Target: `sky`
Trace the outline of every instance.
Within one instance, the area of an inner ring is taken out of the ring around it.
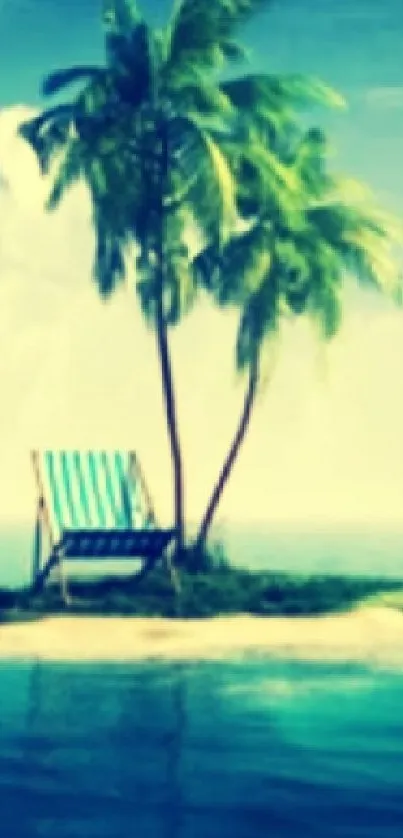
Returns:
[[[131,282],[111,303],[101,305],[91,280],[93,242],[89,208],[84,188],[73,190],[57,213],[48,216],[43,209],[48,184],[40,177],[34,155],[15,134],[20,121],[43,104],[39,88],[44,75],[55,68],[101,60],[100,0],[0,0],[0,262],[0,519],[30,519],[35,502],[27,452],[33,447],[131,447],[138,448],[162,521],[170,520],[170,468],[154,340],[140,319]],[[401,520],[403,495],[403,314],[384,302],[359,292],[347,293],[345,323],[337,340],[325,351],[305,326],[288,327],[283,337],[271,382],[261,395],[249,435],[220,508],[219,521],[292,521],[325,525],[330,522],[388,522]],[[317,75],[344,93],[349,110],[322,118],[336,150],[335,163],[354,176],[368,181],[385,207],[403,214],[403,5],[397,0],[285,0],[275,3],[246,32],[253,54],[252,67],[275,72],[302,72]],[[234,373],[233,352],[236,321],[202,306],[182,324],[172,338],[180,422],[187,467],[188,513],[191,519],[199,517],[235,426],[244,388]],[[166,0],[147,0],[142,7],[153,20],[162,22],[171,4]]]

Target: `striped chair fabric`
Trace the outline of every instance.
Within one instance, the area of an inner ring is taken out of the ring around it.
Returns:
[[[67,530],[105,530],[146,529],[151,525],[147,519],[146,506],[140,481],[136,479],[135,469],[131,470],[130,453],[122,451],[48,451],[40,452],[40,468],[45,498],[49,512],[52,529],[58,535]]]
[[[140,476],[136,469],[136,460],[131,452],[117,450],[113,451],[54,451],[48,450],[37,454],[38,479],[55,544],[62,546],[64,555],[68,557],[95,557],[155,555],[161,553],[171,539],[174,531],[156,529]]]

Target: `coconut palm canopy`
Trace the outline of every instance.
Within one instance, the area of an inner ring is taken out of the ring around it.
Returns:
[[[138,245],[138,288],[146,315],[152,316],[155,274],[156,235],[163,212],[166,272],[164,279],[165,314],[169,322],[175,322],[195,298],[187,267],[190,255],[186,230],[190,215],[195,219],[200,236],[209,239],[212,229],[225,237],[237,214],[235,173],[231,168],[230,144],[242,142],[251,169],[264,168],[267,188],[287,184],[287,172],[274,153],[259,147],[259,126],[264,124],[273,137],[286,134],[295,119],[295,108],[312,102],[337,103],[337,96],[318,81],[294,77],[284,78],[250,75],[220,83],[216,82],[243,53],[235,38],[239,25],[264,5],[264,0],[218,0],[212,3],[189,0],[177,4],[170,21],[163,29],[153,30],[146,24],[133,1],[123,0],[106,4],[104,16],[106,62],[104,67],[78,67],[53,73],[44,82],[44,93],[53,95],[78,82],[81,89],[72,102],[51,108],[22,127],[23,134],[34,146],[44,171],[56,171],[48,206],[56,208],[67,188],[83,177],[91,192],[97,244],[95,274],[101,293],[108,294],[125,275],[125,251],[134,239]]]
[[[396,293],[399,283],[396,267],[396,247],[402,244],[402,226],[395,219],[378,208],[371,193],[359,183],[339,176],[330,170],[327,140],[320,130],[313,129],[299,135],[286,149],[289,169],[289,189],[268,189],[255,179],[252,202],[250,184],[246,190],[242,177],[238,179],[241,207],[244,195],[248,194],[248,214],[243,231],[235,232],[225,248],[220,250],[212,244],[198,255],[195,264],[200,280],[215,297],[219,305],[242,308],[238,336],[238,366],[243,370],[256,360],[267,337],[277,330],[281,318],[298,315],[311,315],[318,324],[324,337],[331,338],[336,334],[341,321],[343,285],[348,277],[392,295]]]

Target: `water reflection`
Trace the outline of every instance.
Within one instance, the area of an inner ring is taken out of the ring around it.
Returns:
[[[401,837],[403,825],[403,674],[382,673],[363,668],[246,660],[231,663],[153,664],[133,666],[18,664],[0,666],[1,714],[0,743],[0,809],[6,838],[55,838],[127,838],[129,833],[152,838],[254,838],[270,830],[274,836],[369,836]]]

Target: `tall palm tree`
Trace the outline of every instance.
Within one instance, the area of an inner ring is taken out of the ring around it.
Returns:
[[[236,357],[237,369],[247,374],[247,384],[241,413],[235,433],[205,511],[195,543],[195,556],[201,558],[217,508],[248,430],[262,377],[261,370],[266,348],[272,350],[274,336],[278,333],[282,320],[287,317],[308,316],[316,321],[324,338],[330,340],[337,332],[341,323],[343,287],[347,276],[393,295],[398,286],[397,268],[394,250],[397,243],[402,243],[402,233],[399,223],[376,208],[368,191],[356,183],[332,176],[328,168],[326,139],[319,130],[311,130],[285,150],[295,183],[292,203],[278,202],[281,192],[255,197],[250,205],[254,215],[246,230],[234,236],[222,254],[212,246],[199,254],[195,263],[205,285],[221,306],[234,306],[240,310]]]
[[[167,330],[193,302],[196,289],[191,285],[186,224],[193,214],[202,235],[207,236],[211,224],[223,231],[232,223],[235,209],[233,179],[218,140],[218,130],[232,108],[230,100],[219,89],[213,75],[226,61],[242,54],[233,37],[235,28],[261,5],[261,0],[216,0],[211,4],[193,0],[177,3],[170,22],[163,30],[151,30],[131,0],[107,2],[104,11],[106,62],[104,67],[81,66],[53,73],[44,82],[44,94],[56,94],[73,84],[80,84],[79,94],[69,103],[51,108],[21,127],[23,134],[37,152],[43,171],[55,174],[47,207],[56,208],[69,186],[83,177],[91,194],[96,237],[95,276],[102,294],[110,294],[125,275],[126,259],[134,241],[137,245],[137,287],[144,313],[155,329],[174,475],[175,517],[179,551],[184,541],[183,470]]]
[[[222,82],[224,70],[228,77],[230,63],[243,57],[243,51],[235,38],[239,27],[266,2],[260,0],[182,0],[176,3],[169,23],[162,29],[151,29],[142,18],[134,0],[107,0],[104,10],[106,61],[104,67],[82,66],[52,73],[44,82],[45,95],[58,94],[73,84],[80,88],[71,102],[53,107],[21,126],[22,133],[36,151],[43,171],[52,173],[53,184],[47,208],[55,209],[72,183],[84,178],[91,196],[96,237],[94,272],[101,293],[108,296],[126,276],[127,258],[134,259],[137,269],[137,289],[143,312],[155,332],[160,363],[163,395],[173,464],[174,512],[179,554],[184,546],[184,496],[183,469],[168,332],[191,307],[196,299],[197,285],[190,267],[194,245],[189,239],[190,222],[196,230],[199,243],[214,240],[218,248],[223,246],[236,218],[236,169],[231,148],[243,144],[251,172],[260,167],[274,190],[286,171],[274,154],[259,155],[259,127],[262,122],[276,136],[289,131],[296,102],[327,101],[332,98],[325,86],[296,77],[281,80],[268,76],[251,75]],[[246,114],[253,112],[255,131],[249,130]]]

